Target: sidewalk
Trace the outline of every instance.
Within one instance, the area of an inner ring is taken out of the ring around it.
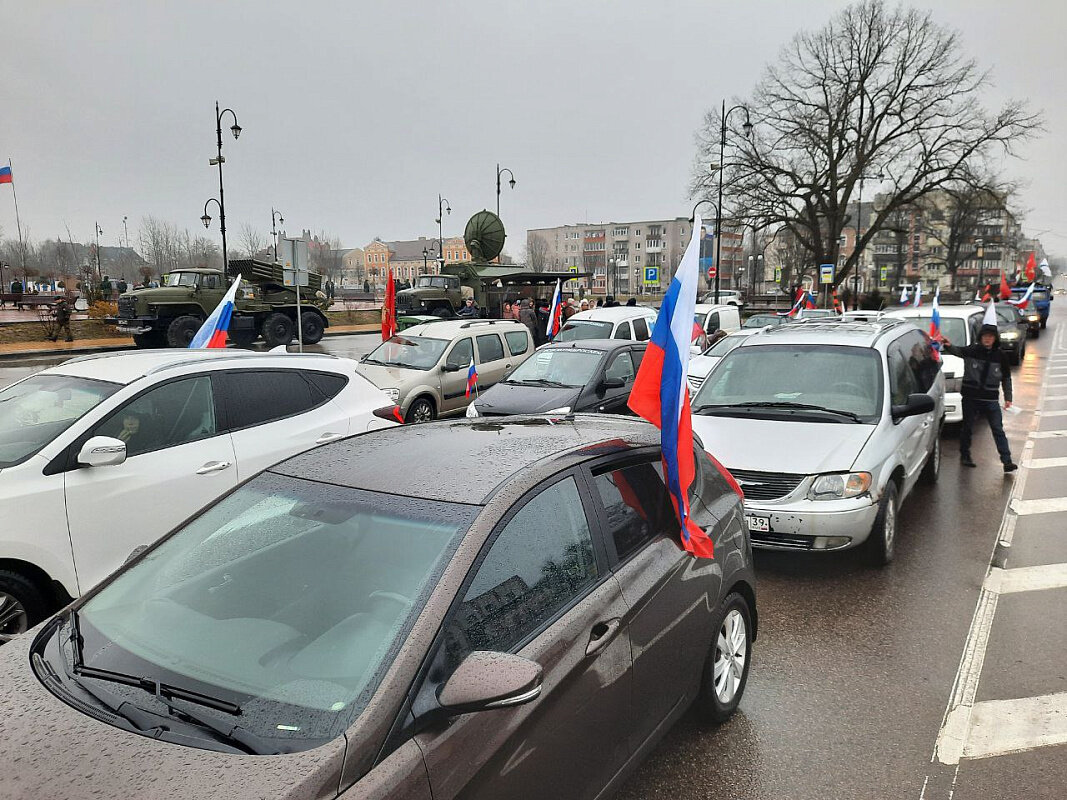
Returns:
[[[86,340],[77,340],[69,343],[64,341],[52,342],[45,340],[39,341],[0,343],[0,360],[33,356],[65,355],[63,354],[78,355],[99,352],[119,351],[134,348],[132,337],[115,337]],[[365,334],[380,332],[381,328],[380,324],[332,326],[326,330],[325,337]]]

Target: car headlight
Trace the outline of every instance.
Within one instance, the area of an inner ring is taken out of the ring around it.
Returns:
[[[471,402],[467,407],[465,416],[468,418],[476,418],[480,416],[476,408],[475,403]]]
[[[386,388],[382,391],[394,402],[398,402],[400,395],[399,389],[395,388]]]
[[[1018,338],[1019,334],[1018,331],[1009,331],[1002,334],[1001,338],[1008,341],[1012,341]]]
[[[544,412],[547,414],[569,414],[572,410],[570,406],[563,406]]]
[[[1029,322],[1040,322],[1040,313],[1032,313],[1027,318]]]
[[[820,500],[830,500],[856,497],[865,493],[869,490],[871,483],[871,474],[866,472],[857,472],[855,473],[844,473],[826,474],[818,476],[813,483],[810,492],[811,499]]]

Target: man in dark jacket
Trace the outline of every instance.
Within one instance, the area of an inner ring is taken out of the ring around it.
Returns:
[[[978,416],[983,416],[988,420],[1005,472],[1011,472],[1017,469],[1017,464],[1013,463],[1008,441],[1003,429],[1002,414],[999,402],[999,392],[1003,389],[1005,408],[1010,408],[1012,404],[1012,383],[1006,354],[1000,349],[998,329],[996,325],[984,324],[979,331],[979,343],[964,347],[956,347],[946,340],[942,351],[964,360],[962,391],[963,417],[959,440],[960,445],[961,465],[969,467],[977,466],[971,457],[971,446],[974,423]]]
[[[529,298],[523,299],[520,307],[519,318],[520,322],[527,326],[531,333],[535,345],[539,345],[543,343],[544,333],[541,327],[533,305],[533,301]]]

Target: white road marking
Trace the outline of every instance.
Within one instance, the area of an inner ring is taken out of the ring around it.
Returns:
[[[972,712],[969,736],[963,752],[963,757],[976,759],[1024,751],[1046,746],[1067,743],[1067,692],[1017,699],[985,701],[976,704]]]
[[[1006,569],[992,568],[982,588],[1000,595],[1023,592],[1067,588],[1067,564],[1061,563]]]
[[[1067,416],[1067,410],[1054,410],[1052,411],[1039,411],[1034,413],[1042,417],[1063,416]]]
[[[1058,438],[1067,437],[1067,430],[1061,429],[1056,430],[1046,431],[1031,431],[1028,436],[1033,439]]]
[[[1043,458],[1024,460],[1022,466],[1031,469],[1039,469],[1048,468],[1067,467],[1067,457],[1055,457],[1053,458]]]
[[[1015,513],[1021,516],[1026,515],[1063,512],[1067,510],[1067,497],[1050,498],[1026,500],[1013,499],[1010,504],[1010,509]]]

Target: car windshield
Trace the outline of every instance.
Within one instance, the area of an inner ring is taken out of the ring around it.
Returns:
[[[555,341],[572,341],[586,339],[610,339],[613,326],[610,322],[585,319],[572,319],[563,326]]]
[[[12,466],[30,457],[68,428],[79,418],[122,387],[115,383],[61,375],[37,375],[0,390],[0,468]]]
[[[777,325],[781,323],[783,319],[776,315],[761,314],[754,315],[746,320],[742,327],[750,329],[755,328],[760,328],[769,325]]]
[[[417,280],[417,288],[447,288],[446,278],[442,276],[419,276]]]
[[[705,351],[703,355],[720,358],[724,356],[740,344],[747,337],[739,336],[726,336],[718,341]]]
[[[168,287],[195,287],[200,276],[196,273],[186,272],[175,272],[167,275],[164,285]]]
[[[967,323],[966,319],[948,317],[941,315],[940,328],[942,336],[948,339],[953,345],[962,346],[967,343]],[[918,314],[905,317],[924,331],[928,331],[931,319],[931,314]]]
[[[826,318],[839,316],[836,312],[830,309],[804,309],[802,312],[802,318]]]
[[[763,345],[736,349],[723,359],[710,374],[693,401],[694,414],[741,413],[746,416],[778,415],[793,408],[796,413],[788,418],[804,421],[841,422],[854,415],[856,421],[875,423],[880,418],[883,401],[881,360],[878,353],[870,348],[828,345]]]
[[[511,384],[520,384],[580,387],[587,385],[594,375],[603,355],[602,351],[566,348],[567,349],[545,349],[537,351],[533,356],[522,363],[505,382]]]
[[[1014,308],[997,305],[996,308],[996,314],[1000,322],[1007,323],[1015,323],[1017,319],[1017,312]]]
[[[425,370],[429,369],[436,365],[450,341],[446,340],[417,336],[409,337],[398,335],[381,344],[364,359],[366,363]]]
[[[462,536],[478,513],[479,507],[384,494],[264,473],[188,523],[90,599],[78,612],[84,666],[189,689],[240,707],[239,725],[287,751],[309,748],[340,735],[365,707]],[[109,684],[109,691],[122,692],[131,704],[156,712],[154,693]],[[219,718],[234,725],[234,717],[219,713]]]

